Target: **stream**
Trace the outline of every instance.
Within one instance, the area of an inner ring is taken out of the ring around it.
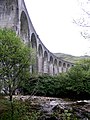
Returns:
[[[86,100],[74,101],[58,98],[47,97],[33,96],[21,96],[17,98],[24,101],[26,100],[26,99],[30,101],[30,105],[32,109],[32,110],[36,110],[42,112],[42,115],[40,119],[37,120],[90,120],[90,100]],[[76,118],[78,119],[75,119]]]

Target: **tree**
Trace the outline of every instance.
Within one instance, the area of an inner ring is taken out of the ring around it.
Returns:
[[[74,19],[74,23],[81,27],[82,27],[81,35],[86,39],[90,39],[90,31],[89,33],[90,29],[90,8],[89,10],[90,6],[90,0],[77,0],[80,6],[81,10],[81,15],[78,19]]]
[[[0,29],[0,84],[2,85],[2,89],[7,95],[8,93],[10,97],[10,101],[12,101],[12,95],[15,90],[16,89],[17,89],[20,84],[23,83],[23,82],[30,74],[30,70],[29,72],[30,66],[30,60],[31,62],[30,54],[30,50],[28,46],[22,42],[22,40],[18,37],[14,31],[5,29]]]
[[[77,64],[69,70],[67,74],[68,74],[67,87],[66,86],[67,91],[69,91],[71,95],[72,92],[72,96],[73,96],[80,99],[88,99],[90,96],[90,59],[84,59],[86,60],[82,60]]]

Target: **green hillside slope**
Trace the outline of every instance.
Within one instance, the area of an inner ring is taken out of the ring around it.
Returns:
[[[87,55],[83,56],[75,56],[67,54],[61,53],[54,53],[54,55],[64,60],[75,63],[76,62],[77,62],[82,59],[90,59],[90,56]]]

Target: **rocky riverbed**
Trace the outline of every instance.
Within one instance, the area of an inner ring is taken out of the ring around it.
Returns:
[[[85,100],[75,101],[67,100],[59,98],[46,97],[34,96],[14,96],[14,98],[24,101],[28,100],[30,103],[31,108],[32,110],[36,110],[42,113],[40,118],[37,120],[90,120],[90,100]]]

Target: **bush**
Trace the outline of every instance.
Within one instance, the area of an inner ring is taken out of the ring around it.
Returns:
[[[13,108],[12,110],[11,103],[11,102],[7,100],[3,100],[5,99],[1,100],[0,101],[0,120],[37,120],[39,116],[39,112],[35,111],[32,111],[30,108],[30,103],[26,101],[26,102],[19,101],[15,100],[12,102]]]
[[[67,83],[66,85],[67,77],[66,78],[67,74],[62,74],[59,76],[50,76],[46,75],[34,77],[31,77],[29,81],[26,82],[22,88],[24,90],[24,94],[30,94],[30,95],[34,94],[39,96],[43,96],[58,97],[64,97],[65,94],[66,96],[66,87]]]
[[[90,95],[90,65],[86,63],[87,64],[78,64],[71,68],[67,73],[63,73],[58,76],[49,76],[47,75],[32,77],[27,81],[26,82],[22,88],[23,88],[25,94],[26,93],[32,95],[32,94],[42,96],[43,96],[60,97],[76,99],[90,99],[89,97]]]

